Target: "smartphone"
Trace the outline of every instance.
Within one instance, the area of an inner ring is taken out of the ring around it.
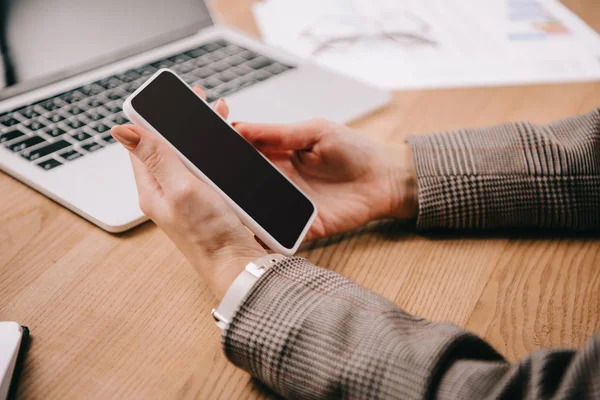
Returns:
[[[244,224],[265,244],[274,251],[286,255],[291,255],[295,253],[316,216],[317,210],[313,202],[273,164],[240,135],[178,76],[169,69],[160,69],[124,101],[123,110],[130,121],[147,129],[168,142],[176,151],[181,159],[194,174],[213,188],[225,199]]]

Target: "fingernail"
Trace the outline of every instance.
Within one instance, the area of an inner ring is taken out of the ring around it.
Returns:
[[[130,128],[123,126],[119,126],[111,129],[111,135],[120,143],[129,150],[134,150],[138,144],[140,140],[140,136]]]
[[[215,103],[215,107],[216,107],[222,104],[223,102],[224,104],[224,100],[223,98],[219,98],[217,102]]]

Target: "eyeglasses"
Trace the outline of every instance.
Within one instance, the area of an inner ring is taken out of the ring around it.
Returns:
[[[318,19],[301,32],[301,36],[316,44],[311,53],[317,54],[331,50],[343,51],[359,43],[368,43],[385,42],[408,48],[426,46],[434,47],[438,45],[437,41],[433,39],[430,25],[424,20],[409,12],[397,12],[383,18],[379,18],[357,15],[333,15],[322,17]]]

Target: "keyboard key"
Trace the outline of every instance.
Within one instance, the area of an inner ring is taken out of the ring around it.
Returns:
[[[81,92],[77,90],[75,91],[69,92],[64,94],[60,96],[61,99],[67,103],[72,104],[79,101],[83,100],[86,96]]]
[[[84,112],[84,110],[83,109],[76,105],[74,106],[73,106],[66,110],[72,115],[78,115]]]
[[[62,163],[52,158],[49,159],[38,164],[37,165],[46,170],[50,170],[61,165],[62,165]]]
[[[14,130],[3,134],[0,134],[0,143],[5,143],[23,136],[25,136],[25,134],[21,131],[17,129]]]
[[[149,65],[157,69],[166,68],[170,68],[173,64],[173,62],[172,62],[167,59],[162,59],[164,60],[160,60]]]
[[[273,75],[279,74],[288,70],[290,67],[284,65],[279,63],[276,63],[271,65],[266,68],[265,69]]]
[[[64,140],[60,140],[43,147],[37,148],[38,149],[23,152],[22,156],[30,161],[33,161],[46,156],[52,153],[56,152],[72,145],[70,143]]]
[[[7,115],[0,118],[0,124],[4,126],[5,127],[10,127],[15,125],[19,123],[19,121],[13,117],[12,118],[12,114],[8,115]]]
[[[76,118],[74,118],[66,121],[65,122],[66,125],[73,129],[77,129],[82,127],[86,125],[86,123]]]
[[[90,135],[85,132],[81,131],[80,131],[71,135],[75,140],[79,141],[83,141],[91,137]]]
[[[200,69],[193,72],[194,73],[192,74],[201,79],[205,79],[215,74],[215,72],[207,68],[203,68],[205,69]]]
[[[247,66],[256,70],[258,70],[270,65],[275,61],[266,57],[261,56],[257,58],[250,61],[246,64]]]
[[[233,66],[237,66],[246,62],[247,61],[245,58],[238,56],[240,55],[235,55],[231,57],[230,57],[225,60],[229,65]]]
[[[107,98],[110,100],[118,100],[126,96],[127,94],[128,93],[118,91],[114,91],[107,94]]]
[[[139,81],[136,81],[129,84],[124,87],[123,90],[124,90],[128,93],[132,93],[140,87],[143,82]]]
[[[229,54],[223,51],[219,50],[214,52],[213,52],[206,55],[207,58],[213,61],[220,61],[228,57],[230,55]]]
[[[75,150],[69,150],[65,152],[59,154],[62,158],[68,161],[72,161],[83,156],[83,154]]]
[[[33,131],[36,131],[45,127],[45,126],[41,121],[37,120],[33,120],[25,124],[26,125],[24,126]]]
[[[53,114],[45,115],[45,118],[49,120],[54,123],[57,123],[64,120],[66,118],[60,114],[56,113],[51,113]]]
[[[212,62],[212,61],[203,57],[193,61],[192,64],[197,68],[202,68],[207,66],[211,64]]]
[[[212,42],[214,43],[209,43],[204,45],[199,48],[203,49],[205,52],[209,53],[215,51],[219,49],[223,46],[217,42]]]
[[[113,89],[122,85],[124,83],[113,77],[111,77],[96,82],[96,84],[102,87],[107,90]]]
[[[215,63],[210,65],[210,68],[216,72],[218,73],[226,70],[230,68],[230,65],[223,62],[219,62],[221,63]]]
[[[258,81],[263,81],[271,77],[272,76],[267,70],[263,69],[263,70],[258,71],[254,74],[254,78]]]
[[[213,42],[221,47],[225,47],[231,44],[224,39],[219,39]]]
[[[104,124],[99,124],[97,125],[92,127],[93,130],[99,133],[103,133],[109,130],[110,128]]]
[[[129,123],[129,121],[125,116],[125,115],[121,113],[111,118],[115,123],[116,124],[121,125]]]
[[[182,77],[183,80],[189,85],[194,86],[199,80],[196,76],[190,73],[183,76]]]
[[[105,103],[104,102],[98,98],[93,97],[95,98],[91,98],[84,102],[80,104],[80,105],[82,109],[87,110],[101,106]]]
[[[237,78],[239,76],[238,75],[230,71],[225,71],[216,76],[216,78],[223,82],[228,82]]]
[[[120,112],[122,109],[121,104],[123,103],[116,102],[115,103],[111,103],[107,105],[105,105],[105,108],[112,114]]]
[[[247,50],[237,45],[230,45],[226,47],[221,50],[230,55],[233,55],[241,52]]]
[[[221,84],[221,83],[222,82],[217,79],[213,78],[209,78],[204,80],[199,84],[204,88],[207,89],[211,89]]]
[[[143,66],[135,71],[143,77],[146,77],[151,75],[155,73],[156,72],[156,68],[154,68],[151,66]]]
[[[27,148],[32,147],[41,143],[43,143],[46,141],[44,139],[36,135],[8,146],[9,149],[14,152],[19,152]]]
[[[239,76],[243,76],[248,74],[254,72],[254,70],[246,66],[242,65],[243,66],[235,67],[230,70]]]
[[[93,152],[98,150],[104,147],[104,146],[96,142],[91,142],[87,144],[82,146],[82,148],[89,152]]]
[[[191,58],[184,54],[178,54],[174,56],[168,58],[168,60],[174,64],[180,64],[190,60],[190,59]]]
[[[89,96],[93,96],[100,93],[105,89],[95,84],[91,84],[89,85],[83,86],[80,90],[83,94],[89,97]]]
[[[41,114],[35,110],[34,107],[28,107],[20,110],[19,111],[20,115],[24,117],[25,119],[29,119],[38,117]]]
[[[220,85],[220,86],[209,91],[207,91],[207,96],[210,97],[215,98],[219,98],[232,93],[238,90],[238,86],[224,85]]]
[[[106,134],[101,137],[102,139],[103,140],[108,143],[115,143],[116,141],[109,132],[108,134]]]
[[[66,133],[65,132],[64,130],[58,127],[52,127],[54,128],[49,128],[44,131],[47,135],[54,137],[58,137],[61,136]]]
[[[197,58],[202,56],[208,52],[202,48],[198,48],[185,52],[184,54],[191,58]]]
[[[141,77],[138,73],[132,70],[130,70],[123,74],[119,74],[115,75],[116,78],[125,83],[129,83],[138,79]]]
[[[255,58],[259,57],[259,55],[249,50],[246,50],[242,52],[237,55],[247,60],[251,60]]]
[[[191,65],[186,63],[187,64],[180,64],[173,67],[173,70],[178,73],[181,74],[185,74],[194,70],[196,68],[195,67]]]
[[[243,77],[242,77],[238,80],[236,82],[238,89],[238,90],[244,88],[248,87],[256,83],[257,81],[252,75],[248,75]]]
[[[67,104],[66,102],[59,98],[52,98],[38,103],[36,104],[43,108],[47,111],[54,111],[58,109]]]
[[[86,116],[93,121],[97,121],[102,119],[106,116],[103,113],[98,110],[91,110],[86,113]]]

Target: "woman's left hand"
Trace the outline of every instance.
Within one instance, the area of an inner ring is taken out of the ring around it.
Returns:
[[[245,227],[218,193],[191,173],[168,144],[143,128],[135,125],[113,126],[111,133],[130,153],[134,173],[137,186],[140,209],[150,218],[167,234],[198,272],[217,298],[221,299],[232,282],[248,263],[265,255],[266,251],[256,241],[253,234]],[[226,119],[228,115],[228,107],[222,99],[215,104],[215,110]],[[196,87],[195,92],[204,97],[202,90]]]

